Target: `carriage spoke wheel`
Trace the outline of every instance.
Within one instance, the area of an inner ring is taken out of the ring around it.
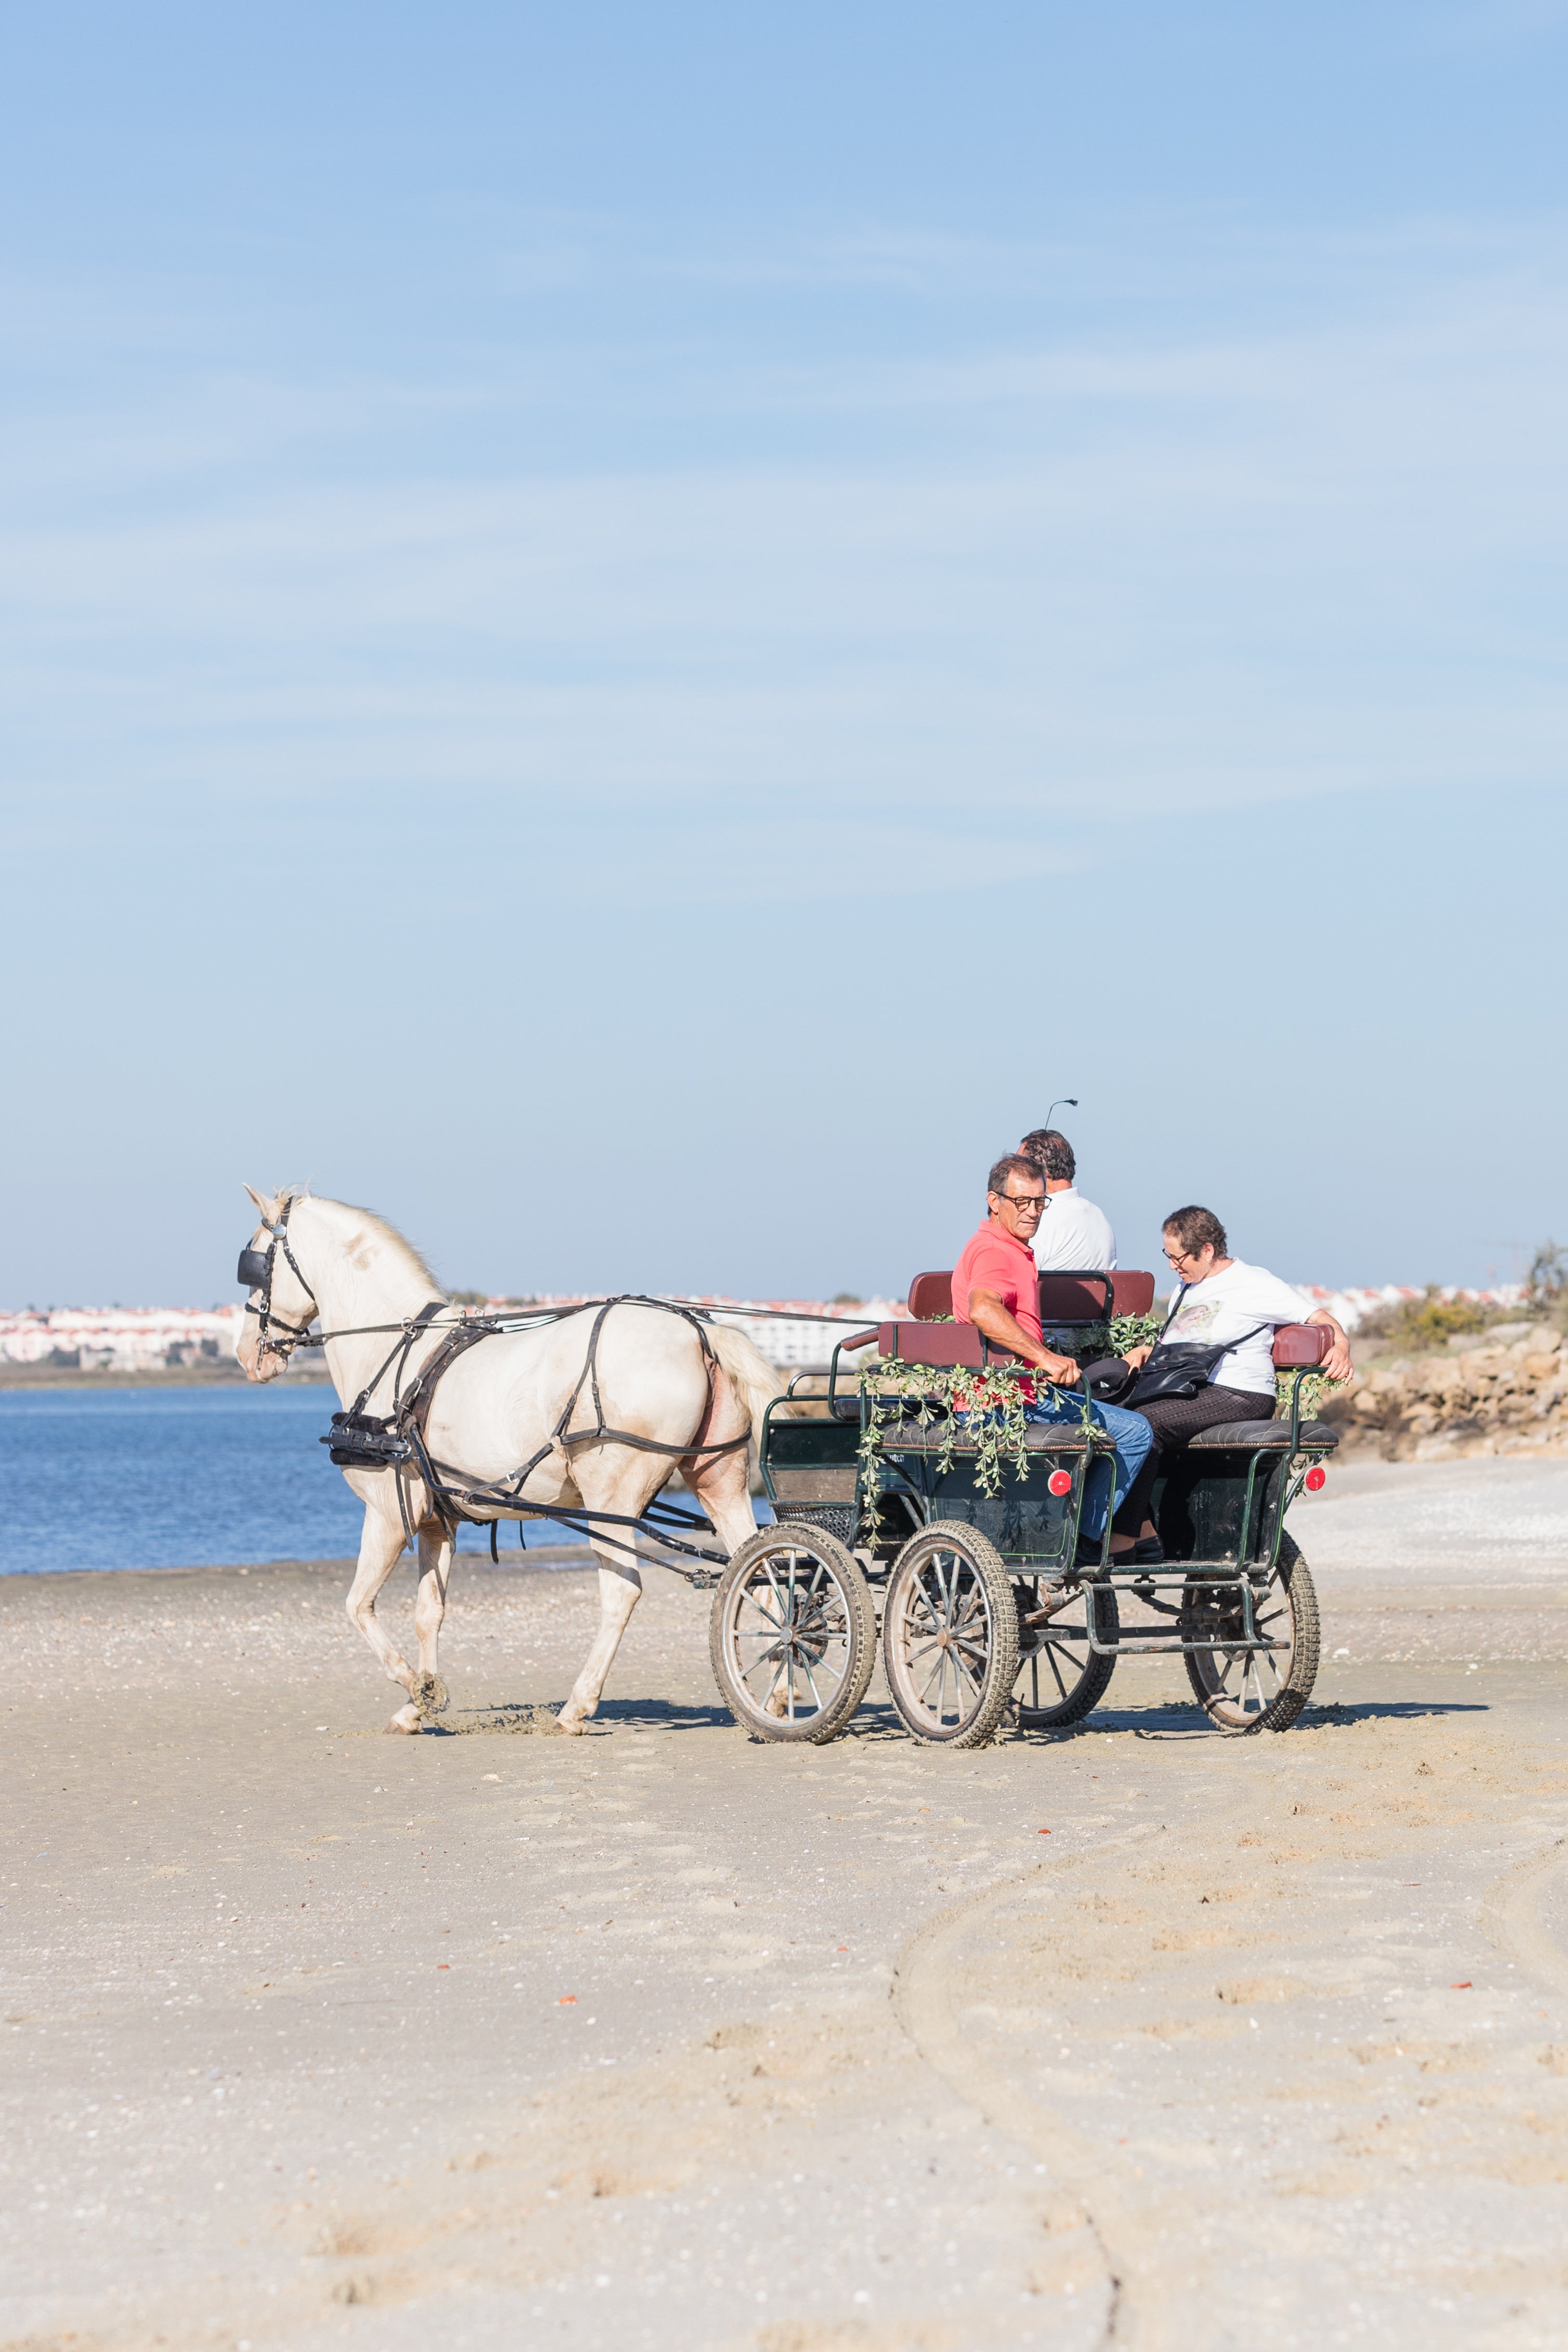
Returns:
[[[988,1539],[963,1522],[937,1522],[912,1537],[894,1561],[884,1606],[883,1637],[884,1668],[894,1704],[909,1731],[924,1740],[962,1748],[980,1747],[989,1741],[1009,1706],[1018,1674],[1018,1606],[1002,1559]]]
[[[716,1592],[710,1621],[710,1651],[715,1675],[725,1701],[751,1737],[764,1740],[824,1743],[843,1730],[862,1703],[875,1663],[875,1610],[862,1570],[843,1545],[821,1529],[793,1525],[762,1528],[735,1553]]]
[[[1018,1727],[1030,1731],[1061,1729],[1082,1720],[1098,1705],[1112,1679],[1117,1659],[1092,1651],[1088,1638],[1091,1622],[1100,1642],[1116,1642],[1120,1631],[1116,1592],[1111,1586],[1083,1587],[1042,1627],[1020,1628],[1020,1661],[1015,1693]],[[1020,1612],[1031,1605],[1026,1589],[1019,1596]]]
[[[1319,1617],[1315,1589],[1306,1566],[1291,1537],[1281,1538],[1279,1560],[1267,1586],[1254,1591],[1253,1615],[1257,1634],[1278,1647],[1253,1649],[1243,1641],[1244,1623],[1240,1600],[1192,1579],[1178,1624],[1183,1640],[1220,1641],[1220,1647],[1187,1652],[1185,1662],[1193,1690],[1213,1722],[1226,1731],[1244,1734],[1289,1728],[1298,1718],[1315,1682],[1320,1653]],[[1223,1645],[1226,1634],[1235,1634],[1235,1646]]]

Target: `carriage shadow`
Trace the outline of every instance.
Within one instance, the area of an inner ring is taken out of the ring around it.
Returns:
[[[1124,1733],[1154,1739],[1205,1738],[1230,1741],[1253,1736],[1222,1728],[1211,1722],[1197,1702],[1176,1700],[1143,1706],[1099,1707],[1079,1724],[1055,1729],[1033,1730],[1019,1727],[1011,1736],[1049,1745],[1079,1738]],[[1373,1701],[1308,1703],[1291,1729],[1295,1732],[1347,1728],[1364,1722],[1416,1722],[1491,1712],[1484,1702]]]
[[[1235,1739],[1240,1735],[1217,1727],[1196,1701],[1173,1700],[1146,1706],[1101,1706],[1077,1724],[1048,1728],[1003,1725],[1001,1743],[1053,1746],[1077,1739],[1123,1734],[1155,1740]],[[720,1702],[689,1705],[660,1698],[604,1700],[581,1734],[589,1738],[619,1730],[741,1730],[732,1712]],[[1346,1728],[1366,1722],[1417,1722],[1491,1712],[1484,1701],[1373,1701],[1309,1703],[1293,1727],[1297,1732]],[[423,1725],[424,1737],[555,1735],[559,1702],[507,1702],[454,1710],[451,1717]],[[909,1746],[912,1738],[891,1702],[867,1701],[831,1747],[895,1742]]]

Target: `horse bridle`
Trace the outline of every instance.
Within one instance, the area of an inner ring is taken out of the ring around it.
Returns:
[[[319,1310],[315,1296],[298,1265],[288,1241],[287,1227],[292,1201],[284,1203],[276,1223],[262,1218],[263,1228],[273,1237],[265,1251],[247,1245],[239,1255],[236,1279],[248,1291],[259,1289],[262,1297],[258,1307],[247,1299],[243,1313],[258,1318],[260,1346],[287,1359],[294,1347],[303,1340]],[[278,1249],[311,1305],[305,1325],[293,1326],[272,1311],[271,1300],[276,1261]],[[275,1329],[287,1335],[281,1342],[271,1336]]]

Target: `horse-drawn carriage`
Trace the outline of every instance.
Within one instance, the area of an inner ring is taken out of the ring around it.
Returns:
[[[1157,1566],[1112,1561],[1109,1511],[1097,1543],[1082,1541],[1087,1482],[1112,1442],[1092,1421],[1086,1374],[1082,1421],[1020,1428],[999,1477],[977,1475],[985,1436],[966,1416],[956,1367],[980,1371],[1004,1359],[974,1327],[951,1321],[950,1276],[928,1273],[910,1286],[910,1316],[835,1347],[822,1399],[801,1407],[803,1375],[764,1418],[760,1474],[776,1518],[735,1553],[716,1593],[709,1636],[716,1676],[738,1721],[761,1739],[824,1742],[842,1732],[865,1697],[880,1642],[889,1691],[902,1721],[917,1738],[958,1748],[984,1745],[1006,1719],[1029,1731],[1073,1725],[1101,1702],[1121,1655],[1180,1654],[1196,1696],[1219,1728],[1239,1732],[1288,1728],[1306,1704],[1319,1663],[1318,1608],[1311,1578],[1283,1521],[1301,1486],[1320,1486],[1335,1433],[1302,1412],[1302,1386],[1333,1341],[1323,1326],[1286,1326],[1276,1334],[1274,1365],[1287,1376],[1275,1419],[1222,1423],[1165,1455],[1150,1507],[1166,1559]],[[1081,1358],[1097,1352],[1113,1317],[1146,1315],[1154,1301],[1153,1275],[1118,1271],[1041,1276],[1040,1310],[1051,1345]],[[875,1339],[877,1355],[857,1377],[842,1362]]]

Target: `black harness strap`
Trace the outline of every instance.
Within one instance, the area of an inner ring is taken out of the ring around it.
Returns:
[[[402,1336],[365,1388],[360,1393],[350,1412],[356,1415],[362,1413],[371,1397],[394,1361],[398,1360],[398,1370],[394,1383],[394,1410],[397,1393],[415,1339],[444,1307],[446,1302],[438,1299],[426,1304],[402,1329]]]

